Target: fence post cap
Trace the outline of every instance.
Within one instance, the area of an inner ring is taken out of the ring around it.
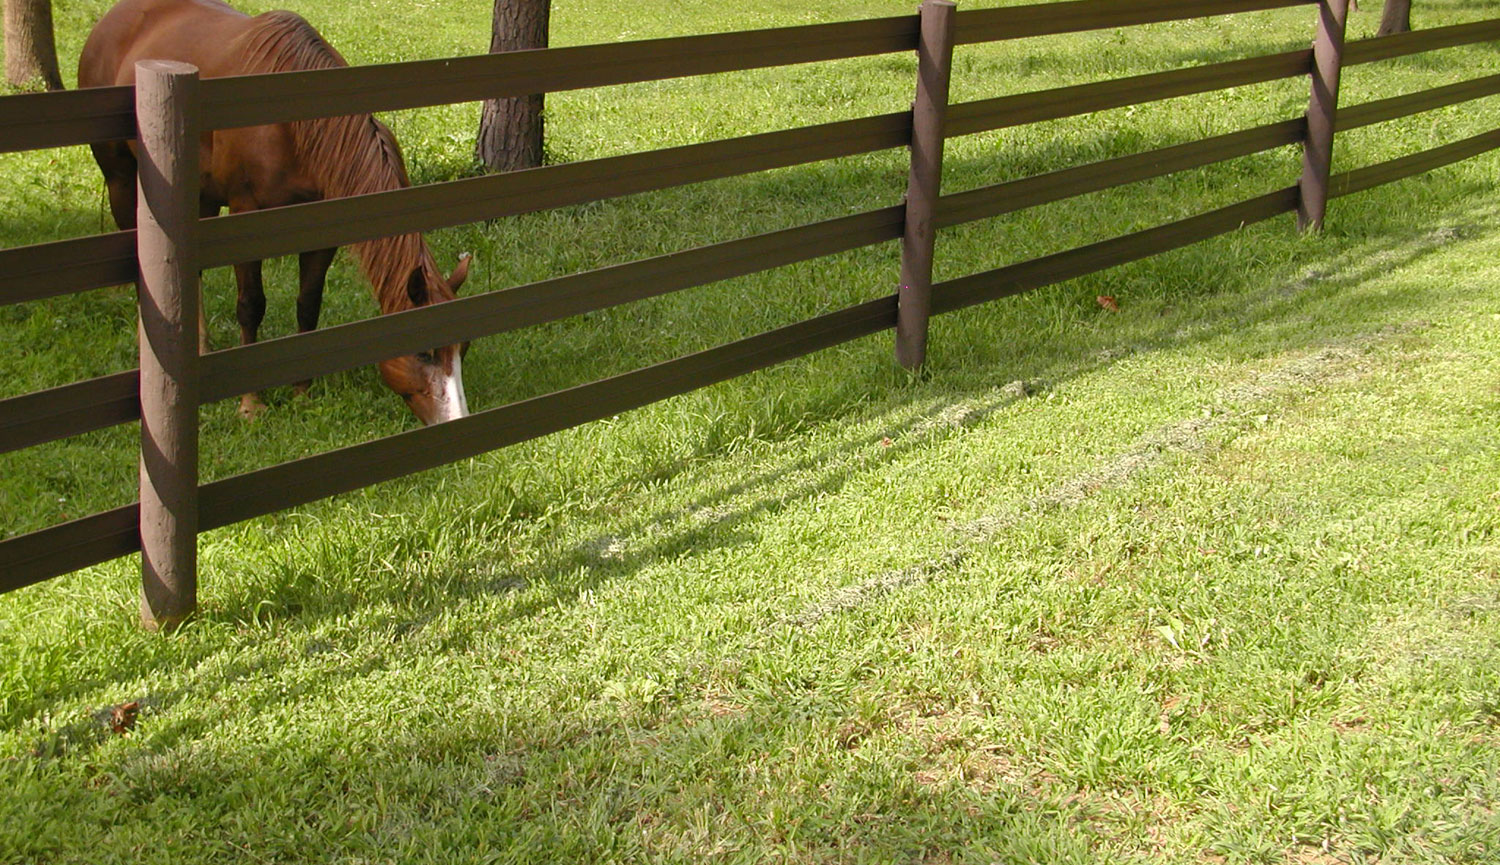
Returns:
[[[179,61],[163,59],[145,59],[136,62],[135,67],[138,72],[148,72],[156,74],[177,75],[199,75],[199,69],[195,65]]]

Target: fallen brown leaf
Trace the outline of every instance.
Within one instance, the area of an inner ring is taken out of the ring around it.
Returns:
[[[122,734],[132,729],[138,716],[140,708],[140,701],[130,701],[112,707],[109,711],[108,721],[111,731],[116,734]]]

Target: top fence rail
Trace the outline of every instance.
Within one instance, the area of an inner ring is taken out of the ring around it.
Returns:
[[[338,115],[404,109],[911,51],[917,49],[918,15],[587,46],[553,48],[466,57],[262,75],[207,79],[202,86],[204,128],[230,128]],[[956,40],[968,44],[1308,5],[1316,0],[1074,0],[958,13]],[[0,98],[0,153],[133,138],[135,134],[133,89],[121,86]]]
[[[960,11],[957,18],[955,40],[958,45],[1080,32],[1099,29],[1114,28],[1314,4],[1318,0],[1202,0],[1195,2],[1180,0],[1072,0],[1068,2],[1046,3],[993,9]]]

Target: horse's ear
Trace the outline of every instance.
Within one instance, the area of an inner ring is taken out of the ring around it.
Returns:
[[[447,280],[449,286],[451,290],[457,293],[460,288],[468,277],[470,264],[472,260],[472,254],[468,253],[461,254],[457,265]]]
[[[420,307],[426,305],[428,301],[428,291],[424,274],[420,265],[410,273],[407,284],[407,291],[410,299],[414,306]]]

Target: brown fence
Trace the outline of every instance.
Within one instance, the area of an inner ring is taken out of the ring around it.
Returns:
[[[0,305],[140,281],[143,331],[141,368],[0,401],[0,452],[142,419],[142,497],[134,504],[0,541],[0,593],[137,551],[143,551],[143,615],[148,623],[178,620],[194,608],[197,533],[436,466],[626,411],[880,331],[896,328],[899,360],[911,366],[923,361],[928,316],[1020,293],[1171,250],[1292,211],[1305,228],[1321,224],[1327,200],[1407,177],[1499,147],[1500,130],[1382,164],[1331,175],[1331,155],[1340,67],[1500,38],[1500,19],[1344,44],[1347,0],[1092,0],[959,12],[947,0],[927,0],[918,16],[263,76],[202,80],[176,63],[143,68],[137,85],[0,98],[0,152],[136,137],[158,170],[140,181],[147,218],[139,229],[0,251]],[[179,149],[196,131],[909,51],[919,52],[917,98],[911,111],[198,221],[190,148]],[[198,269],[507,216],[897,147],[912,150],[910,186],[904,204],[198,356],[194,316]],[[200,486],[197,479],[198,405],[383,360],[892,240],[904,244],[899,293],[633,372]],[[1317,8],[1314,48],[949,106],[947,84],[954,45],[1297,6]],[[1295,143],[1305,148],[1300,182],[1230,207],[1019,264],[931,285],[933,236],[940,229]],[[1304,76],[1312,83],[1307,116],[951,195],[937,188],[945,138],[1231,87]],[[1500,92],[1500,74],[1337,110],[1337,128],[1344,131]]]

